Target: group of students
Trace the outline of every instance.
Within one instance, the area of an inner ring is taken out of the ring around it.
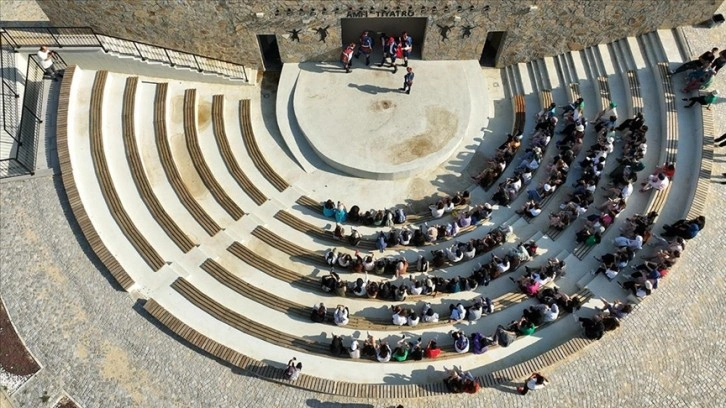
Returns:
[[[680,92],[687,93],[694,90],[702,89],[706,89],[712,85],[714,77],[723,66],[726,65],[726,49],[719,52],[718,48],[714,47],[709,51],[704,52],[699,58],[685,63],[681,65],[676,69],[669,72],[672,76],[684,72],[690,71],[685,80],[685,86]],[[690,106],[697,102],[701,102],[696,98],[690,98],[691,102]],[[710,103],[701,103],[704,105],[710,105]]]

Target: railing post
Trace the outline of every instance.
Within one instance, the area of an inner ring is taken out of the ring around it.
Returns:
[[[52,32],[50,28],[46,28],[46,30],[50,35],[56,43],[56,46],[59,48],[63,48],[63,45],[61,44],[60,43],[56,37]]]
[[[194,54],[191,55],[194,57],[195,64],[196,62],[198,72],[203,72],[203,70],[199,64],[198,59],[197,61],[197,56]]]
[[[11,42],[15,44],[10,46],[12,47],[14,52],[17,53],[19,48],[21,48],[21,47],[10,34],[7,30],[3,29],[1,33],[0,31],[0,36],[7,36],[7,37]]]
[[[99,45],[105,53],[106,53],[110,52],[108,51],[103,43],[93,29],[91,29],[91,31],[93,34]]]
[[[246,84],[247,83],[249,83],[249,80],[247,75],[246,68],[243,64],[242,67],[242,68]]]
[[[165,48],[163,48],[168,61],[169,61],[170,66],[173,67],[176,65],[171,59],[169,55],[168,50]]]
[[[39,123],[43,123],[43,121],[39,118],[38,117],[31,109],[26,106],[28,105],[23,104],[23,109],[27,110],[38,122]]]
[[[133,44],[135,48],[139,54],[140,57],[142,61],[145,61],[146,59],[143,55],[138,47],[136,42],[134,41],[132,41]]]

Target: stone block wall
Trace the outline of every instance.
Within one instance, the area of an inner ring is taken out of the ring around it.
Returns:
[[[497,61],[498,67],[556,54],[658,29],[701,22],[709,18],[721,2],[714,0],[571,0],[411,1],[345,0],[339,1],[315,0],[42,0],[39,4],[54,26],[91,26],[100,33],[144,42],[262,68],[262,61],[256,35],[261,34],[276,35],[282,62],[338,60],[342,43],[341,18],[427,17],[425,39],[415,38],[416,43],[422,45],[422,59],[480,59],[488,31],[506,31]],[[294,32],[300,41],[293,38]]]

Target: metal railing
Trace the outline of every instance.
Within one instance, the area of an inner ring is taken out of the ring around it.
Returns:
[[[8,177],[35,173],[35,165],[37,153],[39,136],[43,105],[45,71],[42,67],[37,56],[29,56],[25,79],[25,88],[23,93],[22,112],[16,138],[14,138],[16,142],[12,148],[9,156],[0,160],[0,174],[4,177]],[[58,61],[57,69],[64,69],[65,65],[60,56],[56,54],[53,61]]]
[[[139,58],[143,61],[151,61],[166,64],[172,67],[188,68],[203,73],[210,73],[231,79],[249,82],[245,66],[227,61],[203,56],[132,40],[96,33],[91,27],[21,27],[19,28],[2,28],[0,33],[15,50],[25,47],[38,47],[44,45],[57,48],[70,47],[100,47],[104,52]]]
[[[17,91],[17,79],[14,55],[10,46],[2,41],[2,37],[0,37],[0,74],[2,81],[0,91],[1,105],[3,113],[3,131],[16,141],[19,116],[18,111],[18,101],[19,95]]]

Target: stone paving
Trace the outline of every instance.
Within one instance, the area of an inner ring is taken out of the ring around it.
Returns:
[[[200,406],[361,408],[394,406],[400,401],[346,400],[281,386],[252,378],[188,347],[151,320],[126,293],[120,290],[89,249],[70,213],[59,177],[47,176],[0,184],[0,292],[20,335],[44,368],[9,399],[18,407],[50,406],[64,391],[84,407],[148,406],[161,407]],[[657,290],[618,330],[573,358],[545,371],[552,385],[523,397],[512,392],[514,384],[483,390],[477,395],[449,395],[435,398],[401,401],[405,407],[445,406],[468,407],[537,405],[542,406],[642,406],[697,407],[721,406],[726,388],[726,339],[722,328],[726,326],[726,316],[719,304],[726,296],[726,283],[723,279],[726,261],[720,254],[726,246],[726,215],[720,208],[726,200],[726,148],[716,148],[712,185],[706,208],[707,228],[697,240],[690,242],[681,262]],[[686,32],[694,52],[726,45],[726,27],[711,30],[687,28]],[[714,118],[726,118],[726,100],[713,106]],[[726,121],[715,119],[717,136],[726,132]],[[726,91],[726,75],[717,78],[715,88]],[[52,397],[46,405],[40,401],[45,391]]]

